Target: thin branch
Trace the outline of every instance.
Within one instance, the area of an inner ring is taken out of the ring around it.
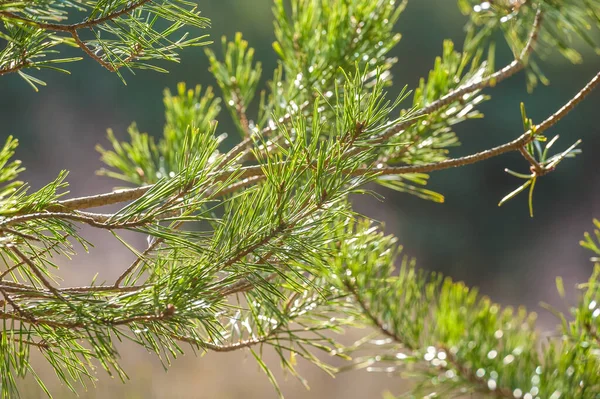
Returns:
[[[13,309],[23,317],[30,321],[31,322],[35,322],[36,318],[28,312],[24,310],[15,302],[12,299],[9,295],[5,290],[0,288],[0,292],[4,295],[3,296],[7,303],[9,303]]]
[[[552,115],[541,123],[542,124],[537,125],[535,130],[537,134],[537,132],[544,131],[556,124],[560,120],[564,117],[578,105],[582,101],[597,87],[600,82],[600,70],[577,94],[557,111]]]
[[[28,67],[31,63],[26,60],[17,63],[11,64],[13,65],[7,68],[1,69],[0,70],[0,76],[18,71],[21,69]]]
[[[566,104],[531,131],[525,133],[513,141],[497,147],[467,156],[428,164],[391,167],[370,167],[357,169],[353,173],[359,175],[369,171],[374,171],[384,175],[394,175],[436,171],[476,163],[508,152],[517,150],[533,140],[536,134],[540,134],[566,115],[594,89],[600,81],[600,72]],[[139,198],[153,186],[149,185],[131,189],[126,189],[104,194],[62,201],[53,206],[52,209],[83,209],[130,201]],[[461,96],[467,93],[497,82],[513,74],[523,66],[521,60],[515,60],[513,63],[480,82],[469,85],[452,92],[422,109],[418,114],[428,113],[452,102]],[[233,173],[239,173],[239,179],[256,178],[264,174],[261,165],[256,165],[229,171],[220,172],[215,176],[217,180],[224,181]],[[378,142],[399,132],[413,124],[415,120],[411,120],[400,123],[384,132],[376,141]],[[523,54],[528,54],[533,46],[541,18],[541,12],[537,13],[535,26]],[[107,227],[103,225],[99,227]]]
[[[132,263],[117,279],[114,284],[115,288],[119,287],[122,281],[131,273],[146,259],[148,255],[158,247],[164,240],[163,238],[155,238],[153,242],[145,249],[143,253],[138,256]],[[179,221],[174,224],[175,225],[171,228],[175,229],[179,228],[184,222]]]
[[[543,166],[539,164],[537,160],[529,153],[525,147],[521,147],[518,149],[522,156],[530,163],[531,171],[537,176],[541,176],[549,172],[550,171],[546,169],[545,170]]]
[[[515,399],[513,392],[510,388],[504,387],[497,387],[493,390],[490,389],[486,378],[479,377],[473,370],[461,362],[452,351],[447,348],[438,345],[440,349],[444,350],[447,356],[448,361],[461,376],[472,384],[476,386],[478,391],[482,392],[488,395],[492,395],[499,399],[509,398],[510,399]],[[447,367],[442,367],[442,369],[447,370]]]
[[[171,334],[171,337],[179,341],[188,343],[194,345],[201,348],[217,352],[230,352],[264,343],[273,337],[276,333],[278,326],[270,331],[269,333],[258,338],[250,339],[241,341],[228,345],[220,345],[198,340],[191,337],[181,336],[175,334]]]
[[[513,141],[481,152],[458,158],[431,163],[418,165],[396,166],[389,167],[381,165],[381,167],[375,166],[376,167],[360,168],[356,169],[355,174],[360,175],[368,171],[376,172],[380,175],[398,175],[412,173],[424,173],[452,168],[459,167],[479,162],[508,152],[515,151],[530,142],[536,137],[529,132],[527,132]]]
[[[14,338],[13,341],[18,343],[37,347],[40,349],[49,349],[50,347],[51,346],[46,343],[42,342],[37,342],[25,340],[20,340],[16,338]]]
[[[416,119],[411,119],[400,123],[390,128],[381,134],[375,142],[380,143],[385,141],[416,123],[420,117],[436,111],[458,100],[465,95],[490,86],[494,86],[498,83],[512,76],[523,69],[527,58],[533,50],[538,36],[542,20],[542,10],[538,8],[530,34],[526,44],[519,57],[503,68],[477,82],[457,88],[439,99],[423,107],[412,116]]]
[[[67,210],[86,209],[119,203],[131,201],[138,199],[153,187],[153,185],[147,185],[134,188],[116,190],[109,193],[76,198],[59,202],[55,205],[48,208],[53,211]]]
[[[228,152],[218,166],[223,167],[227,165],[236,158],[239,163],[243,162],[251,152],[249,145],[257,138],[256,133],[239,142],[234,148]],[[288,123],[298,113],[287,113],[282,117],[276,121],[280,125]],[[269,124],[260,131],[260,135],[264,136],[271,133],[277,129],[277,125],[273,124]],[[302,112],[310,104],[306,100],[299,108],[298,112]]]
[[[36,259],[48,253],[54,249],[62,243],[58,241],[57,241],[39,253],[34,254],[30,259]],[[21,266],[25,264],[25,263],[26,262],[22,261],[20,262],[15,264],[0,274],[0,281],[1,281],[11,272]],[[62,239],[65,239],[69,236],[66,234],[62,236]]]
[[[76,30],[69,31],[70,32],[77,45],[90,57],[97,62],[106,69],[111,72],[115,72],[116,68],[115,67],[98,56],[92,51],[90,49],[80,38]]]
[[[368,170],[375,171],[383,175],[397,175],[409,173],[424,173],[472,164],[512,151],[518,151],[525,145],[535,139],[535,137],[554,125],[565,116],[578,104],[597,87],[600,82],[600,72],[598,72],[576,95],[557,111],[532,129],[526,132],[511,142],[474,154],[463,157],[432,163],[420,165],[413,165],[393,167],[369,168],[358,168],[355,173],[362,174]]]
[[[8,227],[2,227],[4,228],[0,228],[0,233],[5,232],[19,237],[27,240],[34,241],[39,241],[41,240],[37,237],[30,234],[24,233],[13,229]]]
[[[558,110],[541,123],[511,142],[474,154],[463,157],[427,164],[390,167],[369,167],[356,169],[353,174],[360,175],[368,171],[375,171],[383,175],[397,175],[411,173],[424,173],[472,164],[509,152],[517,150],[533,140],[538,135],[554,125],[571,111],[595,89],[600,82],[600,72],[598,72],[576,95]],[[51,207],[51,209],[84,209],[129,201],[137,199],[153,187],[149,185],[136,188],[119,190],[114,192],[62,201]],[[262,165],[256,165],[241,168],[231,171],[223,171],[216,175],[216,180],[223,181],[230,177],[232,173],[238,173],[240,179],[252,178],[263,175]],[[397,126],[403,126],[400,131],[414,123],[414,119],[399,124],[383,133],[383,137],[388,135],[390,131],[397,130]],[[0,223],[0,226],[5,225],[6,221]],[[349,153],[353,153],[352,149]]]
[[[109,71],[114,72],[122,66],[131,61],[140,54],[142,50],[138,43],[134,49],[131,55],[124,60],[122,64],[115,66],[95,54],[79,37],[78,30],[87,28],[91,29],[96,26],[115,19],[130,12],[153,0],[141,0],[111,14],[102,17],[73,24],[61,24],[36,21],[26,18],[12,12],[4,11],[0,11],[0,19],[8,19],[15,20],[28,25],[34,26],[40,29],[69,33],[73,38],[78,46],[89,56]],[[6,74],[18,71],[29,66],[30,62],[25,59],[21,62],[11,67],[0,70],[0,76]]]
[[[248,118],[245,112],[246,110],[245,104],[242,101],[241,94],[238,86],[235,82],[233,85],[233,99],[235,106],[235,110],[237,115],[245,138],[249,139],[251,135],[250,131]]]
[[[414,351],[415,349],[410,344],[406,342],[394,332],[388,329],[386,325],[371,311],[370,307],[360,294],[355,285],[354,285],[349,281],[345,279],[344,284],[346,288],[352,295],[363,311],[365,315],[371,322],[376,327],[385,335],[404,346],[408,349]]]
[[[91,226],[110,230],[131,228],[145,225],[155,220],[155,218],[148,216],[140,220],[131,221],[116,223],[108,223],[104,215],[100,215],[99,220],[97,220],[92,216],[87,215],[76,212],[40,212],[36,213],[19,215],[0,221],[0,227],[7,226],[34,220],[47,219],[59,219],[76,221],[87,224]]]
[[[32,271],[47,289],[54,294],[58,298],[66,302],[66,301],[62,296],[59,291],[55,288],[43,274],[35,263],[24,254],[16,247],[12,246],[10,249],[14,254],[29,266]]]

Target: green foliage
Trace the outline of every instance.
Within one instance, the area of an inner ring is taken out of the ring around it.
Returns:
[[[600,255],[600,222],[598,219],[594,219],[594,224],[596,228],[595,228],[593,232],[593,236],[588,231],[584,235],[584,239],[580,243],[582,246],[594,252],[595,254]],[[594,260],[597,258],[591,258]]]
[[[211,67],[211,71],[223,93],[225,103],[230,111],[237,126],[243,136],[249,135],[249,130],[248,121],[244,119],[245,113],[255,94],[261,76],[262,70],[260,62],[253,64],[254,48],[248,48],[248,42],[242,39],[241,33],[237,33],[233,42],[227,42],[225,37],[222,38],[222,42],[224,58],[223,64],[217,60],[215,53],[208,49],[206,51]]]
[[[18,145],[18,141],[11,136],[9,136],[0,152],[0,184],[3,185],[0,191],[0,206],[3,210],[7,206],[6,202],[8,197],[14,193],[22,184],[22,182],[16,181],[18,175],[23,169],[20,161],[16,160],[11,161],[11,159],[14,154],[15,150]]]
[[[114,151],[106,150],[101,146],[97,146],[103,161],[110,167],[117,169],[120,173],[109,170],[102,170],[98,173],[139,185],[156,183],[161,177],[172,176],[180,171],[179,163],[181,155],[185,154],[189,156],[209,144],[205,140],[213,140],[211,135],[216,128],[216,118],[220,111],[220,99],[215,98],[212,88],[208,87],[201,96],[201,86],[197,86],[194,90],[186,88],[186,84],[182,83],[177,86],[177,95],[173,96],[167,88],[164,94],[165,114],[166,122],[163,133],[163,137],[157,144],[152,136],[138,131],[134,122],[129,128],[130,143],[118,141],[111,129],[108,130],[108,137],[113,147]],[[202,138],[195,141],[195,147],[184,148],[190,128],[192,137]]]
[[[268,348],[278,354],[281,367],[307,384],[296,370],[296,359],[302,358],[330,373],[351,369],[404,373],[418,382],[411,395],[448,396],[477,392],[491,397],[596,398],[600,393],[598,346],[599,266],[568,317],[556,312],[561,324],[561,336],[542,342],[535,326],[535,314],[502,307],[459,282],[420,271],[405,257],[395,269],[399,251],[394,237],[384,235],[375,223],[354,213],[349,196],[370,193],[364,185],[375,183],[440,203],[444,196],[424,187],[432,171],[469,164],[517,150],[530,163],[531,174],[508,172],[527,181],[503,201],[530,187],[530,210],[536,180],[576,153],[575,145],[550,157],[548,152],[556,137],[542,147],[546,130],[568,113],[599,83],[597,76],[563,107],[537,126],[522,111],[525,132],[509,143],[461,158],[450,158],[449,148],[459,144],[453,126],[483,116],[476,107],[490,97],[482,92],[526,67],[538,71],[529,58],[541,35],[542,44],[557,44],[554,30],[578,33],[592,23],[597,1],[459,2],[462,10],[471,15],[464,47],[460,52],[447,40],[431,71],[416,86],[410,106],[399,109],[409,94],[405,87],[393,96],[390,51],[401,38],[393,29],[406,2],[355,0],[275,0],[275,42],[273,46],[280,59],[266,90],[260,92],[258,114],[248,116],[263,70],[248,42],[238,33],[230,43],[223,39],[223,61],[209,49],[208,59],[225,104],[244,139],[230,151],[220,152],[223,135],[217,134],[221,99],[209,88],[188,89],[182,82],[175,93],[164,91],[165,125],[160,140],[129,126],[129,141],[122,142],[109,130],[110,150],[97,146],[106,167],[100,173],[135,186],[104,194],[64,200],[66,171],[37,192],[27,193],[27,185],[17,181],[21,163],[12,160],[17,141],[9,137],[0,154],[0,254],[6,269],[0,275],[2,333],[0,337],[0,383],[3,398],[18,396],[16,378],[34,372],[29,351],[38,349],[70,390],[95,379],[95,364],[124,380],[114,340],[129,340],[156,354],[165,366],[186,349],[223,352],[248,348],[281,397],[282,391],[262,353]],[[49,1],[31,8],[19,3],[0,5],[0,14],[8,43],[0,55],[0,74],[47,66],[39,60],[63,43],[78,46],[107,69],[117,73],[120,67],[148,67],[144,59],[175,59],[175,48],[201,44],[201,38],[171,42],[166,38],[186,25],[205,26],[192,4],[179,2],[125,3],[57,3]],[[88,249],[81,225],[107,230],[136,256],[114,282],[94,282],[82,287],[61,287],[56,258],[71,258],[79,248]],[[494,46],[487,41],[502,30],[516,57],[512,63],[495,71]],[[351,347],[343,346],[331,335],[357,326],[375,329]],[[71,7],[90,15],[79,25],[54,25]],[[147,236],[148,246],[138,249],[121,235],[122,229]],[[600,232],[586,235],[583,245],[600,255]],[[323,358],[334,354],[348,363],[337,369]],[[93,213],[87,209],[119,204],[111,214]],[[95,35],[81,42],[79,28],[91,30]],[[575,50],[566,41],[562,52],[572,58]],[[172,23],[166,30],[155,30],[161,19]]]

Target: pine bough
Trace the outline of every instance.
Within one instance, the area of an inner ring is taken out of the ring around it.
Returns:
[[[395,238],[383,234],[379,225],[353,212],[348,196],[368,192],[365,183],[375,183],[440,203],[444,196],[425,188],[429,172],[476,163],[509,152],[520,152],[528,166],[526,173],[507,171],[524,182],[500,203],[528,189],[531,214],[535,183],[566,158],[576,155],[578,142],[556,154],[548,152],[556,141],[545,133],[598,86],[598,74],[567,103],[538,124],[528,118],[522,105],[524,131],[503,145],[460,158],[449,158],[448,148],[459,143],[452,126],[483,115],[476,108],[490,97],[487,89],[524,70],[529,88],[546,81],[538,63],[546,51],[556,48],[573,63],[582,61],[571,40],[581,38],[595,47],[590,28],[600,20],[599,0],[502,0],[482,2],[458,0],[460,9],[469,17],[462,52],[447,40],[430,73],[411,94],[406,88],[389,101],[390,67],[397,61],[387,55],[401,38],[392,30],[404,9],[404,2],[360,0],[274,0],[276,51],[280,59],[266,90],[260,91],[258,114],[251,117],[246,113],[257,92],[263,69],[241,34],[223,42],[222,57],[207,49],[210,68],[222,93],[218,98],[211,88],[187,89],[184,84],[164,96],[166,123],[160,141],[130,125],[130,140],[122,143],[109,131],[110,148],[97,147],[107,168],[99,172],[132,185],[109,193],[66,199],[66,171],[37,192],[17,180],[22,165],[12,159],[18,141],[10,137],[0,152],[0,254],[5,265],[0,277],[2,331],[0,335],[0,384],[3,399],[18,396],[17,379],[31,373],[47,393],[30,360],[30,350],[39,351],[68,388],[94,380],[94,366],[125,379],[114,343],[125,339],[141,345],[167,363],[186,349],[219,352],[248,349],[281,395],[277,382],[262,358],[262,348],[270,348],[280,355],[281,366],[305,382],[295,369],[296,358],[303,358],[330,373],[359,369],[407,374],[418,382],[407,396],[448,397],[473,392],[496,398],[600,398],[600,266],[598,262],[569,317],[558,313],[560,334],[555,338],[541,341],[531,312],[502,308],[463,284],[415,269],[413,262],[401,257]],[[74,46],[112,72],[135,68],[162,69],[148,62],[161,59],[176,61],[178,48],[205,44],[203,36],[171,38],[184,27],[207,27],[192,4],[180,0],[130,1],[49,1],[0,3],[1,36],[5,42],[0,54],[0,74],[18,73],[35,87],[44,83],[24,71],[46,68],[74,60],[54,57],[64,45]],[[114,282],[93,282],[83,287],[63,287],[57,283],[57,262],[90,245],[78,230],[82,224],[109,231],[137,256]],[[221,152],[217,122],[222,106],[232,115],[242,141],[229,152]],[[368,325],[376,331],[350,347],[337,343],[333,333]],[[494,67],[495,41],[501,31],[515,59],[503,68]],[[149,237],[147,249],[133,248],[119,234],[130,230]],[[586,234],[582,244],[600,256],[600,221],[593,235]],[[120,203],[120,210],[110,214],[91,212],[93,208]],[[330,356],[342,358],[344,366],[332,367]],[[73,14],[86,17],[72,24]]]

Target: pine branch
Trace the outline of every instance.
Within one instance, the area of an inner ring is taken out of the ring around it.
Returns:
[[[433,112],[453,102],[467,94],[497,83],[513,75],[525,66],[524,61],[533,49],[542,18],[541,10],[537,15],[527,44],[523,50],[521,57],[505,67],[479,82],[462,87],[448,94],[414,113],[412,118],[387,129],[382,135],[374,140],[374,144],[381,143],[414,124],[420,116]],[[135,200],[144,194],[151,186],[120,190],[115,192],[63,201],[57,206],[69,209],[85,209]],[[233,160],[243,152],[250,142],[251,138],[247,138],[239,144],[223,159],[222,163],[224,164]],[[242,168],[241,179],[260,176],[259,171],[261,166]],[[526,142],[517,141],[507,144],[507,150],[499,149],[500,153],[513,150]],[[291,114],[287,114],[279,123],[284,124],[291,118]],[[406,173],[435,170],[437,169],[425,170],[417,169],[413,171],[406,168]],[[263,135],[269,132],[273,129],[269,127],[264,130]],[[487,155],[482,158],[475,157],[475,162],[484,159]],[[223,176],[228,178],[227,171]],[[489,156],[495,156],[493,151]]]
[[[455,159],[422,165],[389,167],[361,168],[353,171],[353,175],[360,175],[373,170],[382,175],[396,175],[436,171],[475,163],[513,151],[519,151],[522,147],[535,139],[535,137],[554,125],[567,114],[588,95],[595,89],[600,80],[600,72],[582,88],[572,99],[541,123],[535,126],[533,130],[526,132],[513,141],[485,151]],[[140,197],[152,187],[146,186],[132,189],[124,189],[115,192],[63,201],[57,205],[57,209],[63,208],[72,209],[84,209],[130,201]],[[239,173],[239,179],[258,179],[263,174],[261,165],[241,168],[239,172],[222,172],[218,175],[217,179],[226,179],[234,173]],[[401,128],[396,127],[392,129],[401,131],[416,122],[412,120],[398,124]],[[387,129],[384,137],[389,134]]]
[[[65,25],[63,24],[48,23],[31,20],[20,16],[11,12],[0,11],[0,16],[4,16],[17,21],[43,29],[55,31],[72,33],[85,28],[90,28],[115,19],[123,15],[127,14],[149,2],[150,0],[140,0],[139,2],[135,2],[120,10],[100,18],[88,20],[78,23]]]
[[[0,20],[4,25],[4,29],[1,33],[8,43],[1,52],[0,75],[17,72],[35,89],[45,83],[25,73],[21,70],[35,68],[50,68],[63,72],[67,71],[52,64],[76,61],[80,58],[50,59],[46,58],[52,53],[58,52],[53,48],[63,44],[76,46],[106,69],[113,72],[123,79],[118,70],[123,67],[132,68],[145,68],[165,72],[162,68],[155,67],[138,61],[153,59],[177,60],[175,51],[184,47],[202,45],[202,37],[185,40],[185,36],[173,42],[169,37],[185,25],[205,27],[208,21],[200,17],[189,4],[182,3],[183,7],[166,1],[162,1],[154,3],[149,0],[142,0],[137,2],[117,2],[109,5],[95,4],[70,4],[81,9],[90,7],[92,11],[88,17],[80,22],[69,24],[54,23],[46,20],[59,20],[67,18],[65,11],[54,8],[52,2],[48,4],[39,4],[32,8],[25,7],[20,3],[11,4],[6,10],[0,11]],[[143,13],[150,17],[155,16],[174,23],[164,31],[155,30],[154,25],[157,19],[145,18]],[[88,30],[95,36],[95,40],[83,40],[80,34],[81,30]],[[114,36],[115,40],[101,38],[96,30],[103,30],[106,34]]]
[[[383,175],[391,175],[407,173],[415,173],[428,172],[463,166],[479,162],[512,151],[520,151],[527,144],[533,141],[539,135],[565,117],[577,105],[599,85],[600,81],[600,71],[571,99],[558,110],[532,129],[524,133],[516,139],[508,143],[471,155],[430,164],[410,166],[388,167],[384,167],[375,169]],[[362,172],[358,169],[357,173]]]
[[[448,40],[432,71],[417,87],[412,108],[396,111],[407,95],[404,89],[395,100],[387,100],[393,62],[387,53],[401,39],[391,29],[405,6],[384,0],[292,0],[292,7],[275,0],[275,50],[281,58],[266,91],[261,93],[256,123],[247,109],[256,93],[262,70],[251,46],[238,34],[231,43],[224,40],[224,61],[208,51],[211,69],[222,92],[222,99],[244,139],[224,155],[217,129],[221,101],[210,88],[187,89],[180,83],[175,94],[164,92],[165,122],[162,138],[129,127],[130,142],[121,142],[109,131],[110,151],[97,147],[108,169],[99,172],[138,186],[97,195],[63,200],[66,172],[38,191],[27,193],[28,186],[16,180],[20,169],[18,162],[9,163],[16,144],[11,138],[0,151],[0,249],[7,268],[0,276],[0,291],[4,298],[0,317],[9,326],[0,343],[6,354],[0,368],[2,395],[16,392],[12,372],[32,369],[19,346],[39,348],[64,383],[90,376],[89,362],[93,360],[124,378],[113,343],[114,339],[129,339],[168,361],[182,352],[180,343],[218,352],[250,349],[275,386],[277,381],[253,346],[271,345],[280,358],[282,367],[300,378],[290,357],[300,356],[330,373],[334,370],[315,355],[315,350],[342,356],[370,348],[365,341],[353,348],[341,348],[330,335],[348,326],[374,326],[387,340],[354,365],[384,363],[397,370],[410,363],[422,378],[424,391],[433,380],[448,393],[476,391],[502,398],[521,397],[526,389],[535,395],[556,399],[555,392],[576,397],[599,394],[598,364],[587,348],[597,348],[597,273],[591,278],[572,323],[563,322],[564,342],[553,342],[538,353],[531,315],[504,310],[460,284],[416,271],[405,262],[399,272],[394,271],[395,238],[382,236],[371,223],[358,221],[348,197],[365,191],[365,183],[374,182],[440,202],[444,197],[423,188],[429,172],[475,163],[518,150],[530,166],[530,175],[512,173],[528,182],[507,198],[530,185],[576,151],[574,147],[548,158],[547,148],[534,151],[544,132],[564,117],[598,85],[600,73],[554,114],[536,125],[522,111],[525,133],[508,143],[464,157],[446,159],[446,148],[458,142],[451,126],[482,115],[475,108],[489,96],[478,93],[523,70],[537,71],[532,52],[553,40],[552,26],[577,34],[587,20],[576,8],[581,0],[567,0],[564,17],[545,0],[510,6],[494,2],[467,12],[471,17],[463,52],[458,53]],[[203,44],[197,39],[172,41],[167,37],[185,25],[203,27],[206,23],[187,2],[148,1],[125,3],[118,1],[109,6],[93,5],[88,19],[72,24],[60,23],[68,15],[51,3],[37,4],[37,13],[16,4],[0,12],[8,44],[0,53],[0,74],[49,65],[38,61],[59,44],[76,45],[109,71],[147,66],[146,59],[176,60],[178,48]],[[49,252],[72,256],[75,242],[88,249],[78,225],[107,229],[136,256],[114,282],[62,288],[53,279],[55,264]],[[494,72],[492,47],[483,61],[487,40],[502,29],[516,59]],[[138,250],[118,234],[124,229],[148,236],[148,245]],[[123,204],[115,213],[96,213],[83,210],[111,204]],[[600,254],[595,238],[586,234],[584,245]],[[171,25],[157,31],[153,22],[163,19]],[[510,14],[512,31],[498,21]],[[90,31],[96,38],[88,41],[82,31]],[[65,374],[61,365],[69,364],[71,376]],[[21,75],[33,85],[36,78]],[[245,164],[251,154],[257,163]]]

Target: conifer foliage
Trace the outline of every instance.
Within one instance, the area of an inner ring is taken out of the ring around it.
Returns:
[[[274,0],[277,66],[263,91],[258,87],[263,71],[257,56],[240,32],[230,41],[223,37],[222,55],[206,49],[208,64],[220,91],[180,84],[175,92],[164,91],[166,125],[160,140],[130,125],[128,142],[121,142],[109,131],[108,144],[97,148],[106,167],[98,172],[126,183],[129,188],[78,198],[66,198],[67,171],[34,193],[19,178],[21,163],[12,159],[18,142],[11,136],[0,151],[0,253],[3,265],[0,277],[2,331],[0,335],[0,385],[3,398],[18,397],[17,380],[31,373],[45,390],[30,360],[30,351],[39,351],[70,390],[93,381],[96,366],[125,380],[115,343],[129,340],[154,353],[166,364],[185,351],[250,351],[278,392],[283,395],[261,351],[268,347],[280,355],[280,366],[305,382],[294,368],[299,357],[331,373],[360,369],[406,374],[415,380],[413,397],[449,397],[473,392],[495,398],[599,398],[600,390],[600,222],[595,221],[596,231],[585,235],[582,245],[597,254],[595,268],[570,316],[557,313],[560,335],[541,341],[533,315],[522,309],[504,309],[463,284],[419,270],[401,252],[395,237],[383,235],[380,225],[353,212],[349,195],[366,193],[365,183],[375,183],[428,200],[443,202],[444,196],[426,187],[429,172],[471,164],[510,152],[520,152],[529,167],[526,173],[507,171],[523,182],[500,203],[528,190],[531,214],[536,182],[578,151],[578,142],[557,151],[551,148],[557,140],[545,133],[598,86],[600,74],[592,78],[570,101],[537,124],[528,118],[522,105],[523,129],[502,145],[460,158],[451,158],[449,148],[459,143],[452,126],[481,116],[478,107],[502,81],[518,73],[526,73],[529,89],[547,81],[540,70],[547,50],[555,47],[570,61],[583,62],[572,41],[580,39],[599,50],[592,38],[600,20],[600,0],[458,0],[458,5],[467,18],[465,41],[460,47],[446,40],[432,68],[412,91],[392,84],[390,51],[399,41],[404,2],[385,0]],[[58,56],[64,46],[73,46],[119,76],[123,69],[146,68],[162,71],[153,60],[178,60],[178,49],[207,44],[203,35],[178,33],[183,29],[209,26],[193,4],[180,0],[105,1],[100,0],[0,2],[0,75],[18,73],[35,88],[44,83],[29,73],[43,67],[65,72],[62,64],[77,60]],[[93,281],[82,287],[62,287],[57,265],[90,245],[80,231],[82,224],[109,231],[137,257],[115,281]],[[218,124],[223,106],[234,120],[241,140],[232,150],[223,152]],[[373,333],[350,347],[339,344],[334,333],[355,327],[372,327]],[[512,50],[515,59],[506,66],[495,67],[495,48],[498,37]],[[126,230],[148,236],[148,247],[137,249],[120,236]],[[92,211],[103,205],[120,205],[119,210],[109,215]],[[257,115],[246,114],[253,100],[259,103]],[[330,356],[339,356],[341,367],[332,367]]]

